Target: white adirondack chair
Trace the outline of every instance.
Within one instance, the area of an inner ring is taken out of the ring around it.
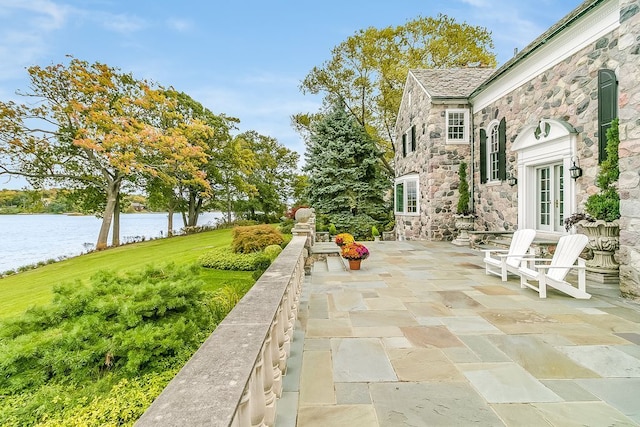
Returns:
[[[551,287],[579,299],[588,299],[592,296],[586,292],[585,260],[579,257],[588,242],[588,236],[581,234],[563,236],[559,240],[554,254],[551,259],[528,259],[518,270],[521,280],[521,288],[528,287],[535,290],[539,293],[540,298],[546,298],[547,292],[547,286]],[[576,269],[578,274],[578,286],[576,287],[564,279],[571,269]],[[537,285],[528,282],[528,280],[536,281]]]
[[[522,229],[514,232],[509,249],[491,249],[483,250],[485,254],[484,262],[486,267],[485,271],[487,275],[494,274],[501,277],[502,281],[507,281],[507,277],[509,272],[513,274],[519,274],[518,270],[524,257],[529,253],[530,246],[536,235],[536,231],[532,229]]]

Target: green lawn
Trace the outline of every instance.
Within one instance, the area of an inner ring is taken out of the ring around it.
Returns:
[[[19,314],[32,305],[45,304],[51,300],[53,286],[61,282],[84,281],[100,270],[114,270],[123,272],[141,268],[148,264],[163,265],[172,262],[178,265],[192,264],[205,252],[210,249],[230,245],[231,241],[231,230],[227,229],[132,244],[80,256],[0,279],[0,318]],[[205,288],[211,290],[225,284],[237,282],[253,283],[251,272],[209,270],[205,269],[202,276],[206,283]]]

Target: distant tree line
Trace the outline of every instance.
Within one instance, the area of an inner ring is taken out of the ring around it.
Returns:
[[[232,216],[268,220],[282,215],[287,200],[292,196],[296,182],[304,182],[295,175],[299,156],[271,137],[252,131],[236,133],[239,119],[214,113],[186,94],[153,82],[137,79],[132,75],[101,63],[91,64],[71,57],[67,63],[44,67],[34,66],[28,68],[30,87],[17,93],[25,98],[26,103],[0,102],[0,175],[22,176],[35,189],[57,187],[66,189],[65,196],[77,211],[102,217],[102,223],[96,246],[97,250],[107,247],[107,237],[112,228],[113,246],[119,245],[119,214],[124,210],[124,194],[143,193],[151,209],[172,213],[181,211],[185,228],[196,226],[199,213],[208,210],[222,210],[230,221]],[[171,233],[173,215],[169,215],[167,230]]]

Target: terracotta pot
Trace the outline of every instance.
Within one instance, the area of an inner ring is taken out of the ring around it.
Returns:
[[[360,259],[353,260],[349,259],[349,266],[351,270],[360,270],[362,260]]]

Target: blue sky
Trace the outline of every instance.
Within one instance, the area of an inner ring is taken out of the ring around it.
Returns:
[[[377,28],[400,25],[419,16],[435,16],[442,13],[468,24],[486,27],[492,33],[499,65],[513,56],[514,48],[521,49],[582,2],[578,0],[453,0],[447,2],[423,0],[328,0],[311,2],[297,0],[246,1],[186,0],[0,0],[0,99],[25,101],[14,92],[27,89],[26,67],[66,62],[65,54],[91,62],[98,61],[187,93],[216,113],[223,113],[240,119],[239,131],[253,130],[273,137],[283,144],[303,155],[304,146],[290,124],[290,115],[300,112],[315,112],[320,106],[320,98],[300,93],[299,84],[311,69],[329,59],[332,48],[360,29],[372,26]],[[20,188],[19,183],[1,178],[0,188]]]

